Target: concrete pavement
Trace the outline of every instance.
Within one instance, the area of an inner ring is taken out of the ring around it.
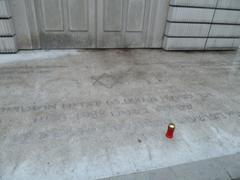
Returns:
[[[234,156],[240,152],[240,58],[239,53],[234,51],[218,52],[167,52],[159,50],[70,50],[66,51],[28,51],[13,55],[0,55],[0,180],[64,180],[97,179],[114,177],[118,178],[131,179],[133,173],[142,173],[147,177],[153,171],[165,171],[174,167],[174,177],[183,177],[188,170],[195,167],[191,163],[201,161],[207,162],[214,158],[218,158],[227,164],[228,160],[220,159],[226,156]],[[191,179],[212,169],[213,173],[207,173],[204,177],[208,179],[232,179],[240,177],[235,169],[239,167],[239,161],[232,160],[237,164],[226,171],[221,171],[212,164],[202,165],[203,171],[188,174]],[[177,125],[174,140],[165,139],[166,126],[173,121]]]

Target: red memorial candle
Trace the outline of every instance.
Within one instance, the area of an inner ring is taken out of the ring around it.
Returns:
[[[168,129],[166,133],[166,137],[171,139],[172,137],[173,139],[175,127],[175,124],[171,123],[168,125]]]

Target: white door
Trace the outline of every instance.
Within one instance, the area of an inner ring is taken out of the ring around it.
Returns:
[[[162,44],[162,39],[164,31],[165,21],[167,14],[168,0],[35,0],[35,6],[38,24],[40,40],[40,48],[45,49],[74,48],[160,48]]]
[[[38,22],[40,34],[40,44],[41,48],[45,49],[62,48],[94,48],[96,44],[95,39],[96,39],[95,26],[95,0],[36,0],[35,2],[37,13]]]
[[[98,24],[97,29],[97,36],[98,40],[97,43],[97,47],[104,48],[138,48],[145,47],[145,44],[147,36],[147,31],[149,15],[150,5],[150,0],[97,0],[97,20]]]

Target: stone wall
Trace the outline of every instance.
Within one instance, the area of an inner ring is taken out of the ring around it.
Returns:
[[[10,7],[9,9],[8,1],[4,0],[0,0],[0,53],[10,53],[15,52],[17,51],[15,34],[13,22],[10,12]]]
[[[164,39],[164,43],[163,47],[167,50],[215,50],[238,49],[240,42],[239,38],[240,36],[240,0],[205,0],[201,1],[193,0],[171,0],[169,5],[169,9]]]

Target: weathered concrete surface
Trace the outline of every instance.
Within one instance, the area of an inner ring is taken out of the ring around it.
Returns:
[[[104,180],[159,180],[196,180],[240,180],[240,174],[239,170],[240,166],[240,155],[238,152],[237,154],[215,158],[194,162],[170,167],[152,170],[144,172],[134,173],[126,175],[118,176],[107,178],[101,179]]]
[[[106,50],[104,51],[70,51],[28,52],[17,55],[4,55],[0,56],[0,76],[0,180],[62,180],[97,179],[140,172],[145,172],[156,169],[171,167],[177,165],[240,153],[240,57],[238,52],[193,52],[189,53],[179,52],[167,52],[156,50]],[[170,122],[175,122],[177,127],[175,137],[172,141],[165,138],[166,125]],[[235,166],[226,165],[229,169],[222,168],[228,172],[228,176],[223,172],[221,178],[239,178],[235,173],[239,165],[237,159]],[[183,165],[179,170],[174,170],[175,175],[181,176]],[[210,170],[211,164],[204,169]],[[192,174],[193,177],[202,172]],[[229,162],[222,160],[225,165]],[[210,177],[216,173],[209,173]]]

